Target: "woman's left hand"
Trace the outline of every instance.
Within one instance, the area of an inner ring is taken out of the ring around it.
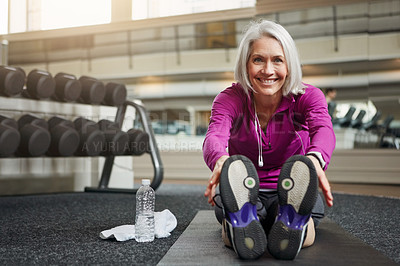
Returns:
[[[220,176],[223,164],[230,157],[226,155],[223,155],[218,159],[212,172],[212,174],[207,186],[204,196],[208,198],[208,203],[212,205],[213,206],[215,205],[214,200],[215,192],[216,188],[219,183]]]
[[[328,180],[325,173],[320,164],[318,160],[318,159],[313,156],[307,156],[313,163],[315,167],[316,171],[319,181],[319,186],[321,189],[325,199],[327,206],[329,207],[333,206],[333,197],[331,193],[331,188]]]

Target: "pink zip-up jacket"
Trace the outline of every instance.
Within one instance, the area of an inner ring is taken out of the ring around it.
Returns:
[[[320,89],[306,84],[305,93],[296,95],[289,94],[287,97],[283,97],[281,103],[270,120],[265,131],[262,131],[262,154],[264,165],[259,168],[258,161],[259,153],[257,133],[255,126],[255,111],[252,99],[252,92],[248,97],[239,83],[235,83],[217,95],[213,103],[209,125],[203,145],[203,156],[208,167],[213,171],[216,161],[222,156],[240,154],[250,158],[257,170],[260,181],[260,189],[276,189],[278,176],[283,163],[291,156],[297,154],[308,154],[312,153],[318,157],[324,170],[329,163],[336,141],[326,101],[324,95]]]

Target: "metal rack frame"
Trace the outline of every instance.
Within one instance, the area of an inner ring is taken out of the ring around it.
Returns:
[[[145,107],[139,104],[130,101],[126,101],[122,106],[118,107],[117,113],[115,118],[115,122],[118,123],[119,128],[121,128],[125,117],[126,110],[128,106],[134,107],[140,118],[143,126],[144,131],[149,134],[149,145],[151,158],[154,170],[154,178],[153,178],[150,186],[155,190],[161,185],[163,178],[164,171],[163,166],[159,152],[151,125],[150,120],[147,114]],[[114,192],[125,193],[136,193],[137,189],[111,188],[108,187],[114,163],[115,156],[107,156],[104,164],[102,173],[101,178],[99,182],[98,187],[86,187],[84,192],[109,192],[116,193]]]

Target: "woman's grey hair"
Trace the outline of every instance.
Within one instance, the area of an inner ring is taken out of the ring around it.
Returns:
[[[251,54],[254,41],[266,36],[272,37],[279,41],[283,48],[288,70],[288,75],[282,88],[284,97],[291,93],[295,95],[300,93],[304,93],[304,86],[302,83],[302,72],[298,52],[295,43],[293,39],[284,27],[272,21],[264,20],[253,21],[248,25],[240,44],[238,50],[234,72],[234,76],[237,82],[241,84],[248,96],[250,91],[254,91],[248,76],[247,69],[247,63]]]

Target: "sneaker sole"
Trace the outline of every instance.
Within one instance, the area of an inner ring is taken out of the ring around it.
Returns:
[[[259,182],[257,173],[255,167],[249,159],[243,156],[237,155],[233,155],[225,161],[221,171],[220,188],[221,199],[225,210],[225,214],[233,248],[240,258],[245,259],[254,259],[258,258],[264,254],[266,249],[266,236],[261,224],[258,219],[257,214],[256,204],[258,197]]]
[[[318,178],[312,161],[306,157],[301,155],[295,155],[288,159],[283,166],[278,181],[278,188],[279,210],[278,216],[276,221],[272,227],[268,239],[268,250],[275,258],[287,260],[292,260],[296,257],[300,250],[304,239],[307,225],[317,198]]]

